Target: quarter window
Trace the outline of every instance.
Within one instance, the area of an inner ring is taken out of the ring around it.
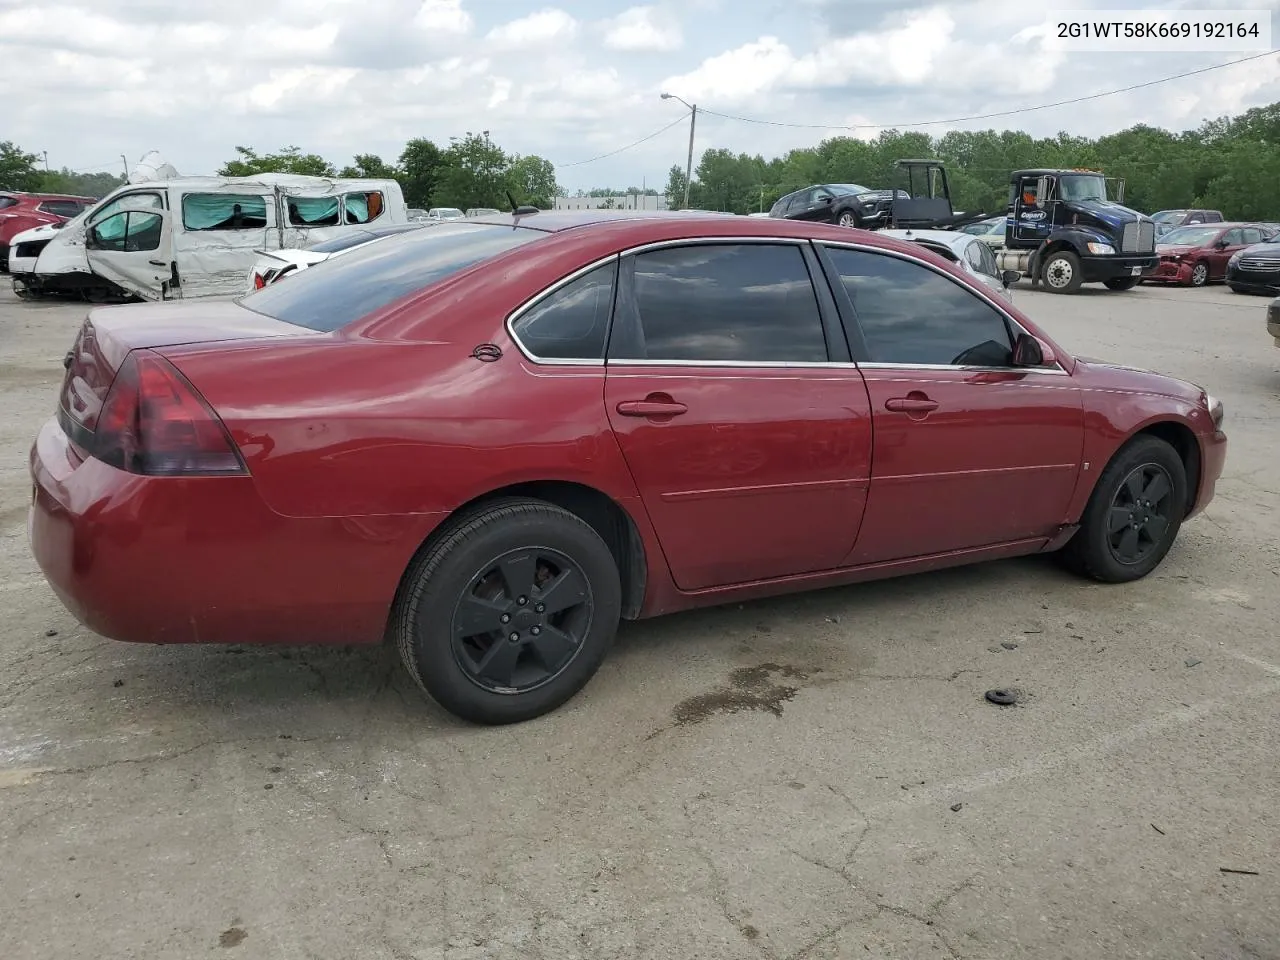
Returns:
[[[828,354],[815,293],[801,250],[793,245],[736,243],[681,246],[636,255],[634,262],[634,312],[628,312],[632,327],[611,346],[610,358],[697,362],[726,361],[745,363],[792,362],[826,362]]]
[[[828,248],[828,254],[851,300],[870,355],[870,362],[923,365],[1012,366],[1012,341],[1004,317],[989,304],[957,282],[923,266],[898,257],[848,249]]]
[[[535,356],[545,359],[603,359],[609,319],[612,310],[617,262],[613,261],[577,278],[543,299],[518,317],[512,325],[513,331],[523,346]]]
[[[185,194],[182,199],[183,227],[189,231],[228,231],[266,228],[268,224],[266,199],[262,196],[212,193],[208,194]]]

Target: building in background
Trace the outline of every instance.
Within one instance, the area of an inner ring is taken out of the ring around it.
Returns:
[[[650,210],[661,211],[669,209],[667,198],[663,196],[635,193],[608,197],[555,197],[554,209],[561,210],[624,209],[629,210]]]

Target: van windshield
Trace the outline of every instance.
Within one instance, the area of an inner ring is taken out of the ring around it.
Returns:
[[[284,283],[271,284],[238,300],[242,306],[278,320],[322,332],[336,331],[405,296],[410,295],[471,266],[548,235],[542,230],[460,221],[388,237],[377,243],[368,243],[343,256],[330,258],[296,275]]]

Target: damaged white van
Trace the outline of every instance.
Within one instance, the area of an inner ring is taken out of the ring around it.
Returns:
[[[325,178],[284,174],[261,174],[248,177],[180,177],[166,164],[159,179],[137,174],[91,209],[54,230],[15,236],[10,258],[15,292],[28,299],[48,294],[79,295],[95,301],[127,296],[151,301],[242,295],[245,272],[261,251],[304,247],[373,225],[408,223],[408,211],[399,185],[395,180]]]

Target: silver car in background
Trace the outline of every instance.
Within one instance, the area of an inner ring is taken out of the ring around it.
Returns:
[[[1014,301],[1009,286],[1022,277],[1017,271],[1002,271],[997,264],[991,245],[978,236],[962,232],[945,230],[906,230],[893,229],[878,231],[879,235],[886,236],[919,244],[961,266],[964,270],[1008,302]]]

